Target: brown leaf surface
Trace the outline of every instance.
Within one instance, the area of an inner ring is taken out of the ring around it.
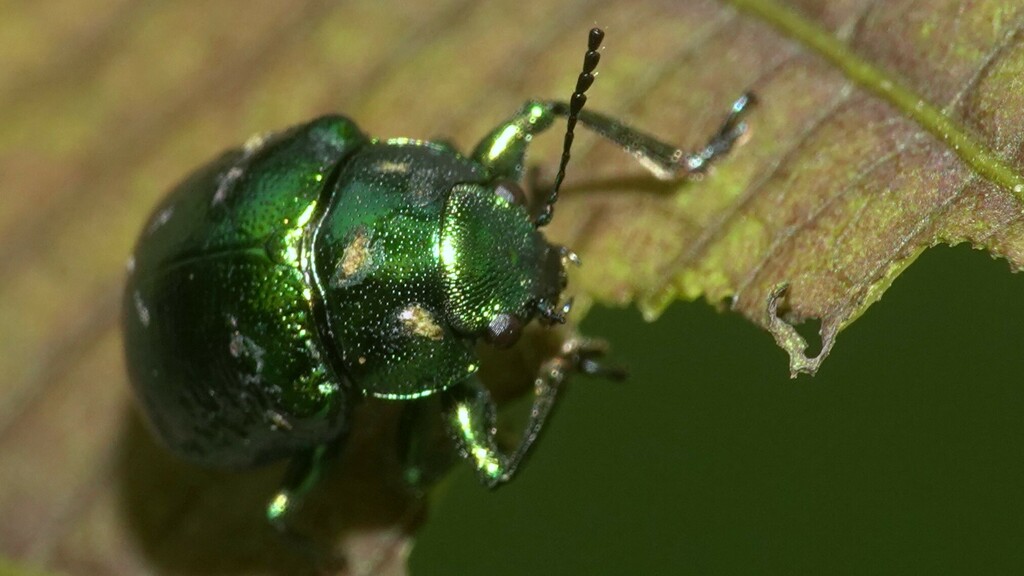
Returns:
[[[528,97],[564,98],[576,73],[585,30],[596,22],[609,32],[600,78],[591,93],[591,104],[691,149],[713,131],[732,99],[749,87],[762,102],[750,117],[752,136],[706,180],[667,186],[653,182],[625,155],[595,138],[581,137],[551,234],[580,253],[586,264],[572,282],[585,295],[610,304],[637,302],[652,319],[676,297],[723,302],[771,332],[791,356],[791,370],[813,372],[831,349],[836,333],[859,315],[922,250],[937,243],[972,242],[1020,268],[1024,261],[1020,194],[1022,74],[1021,4],[1011,1],[795,1],[787,9],[766,1],[512,2],[440,1],[412,6],[377,2],[129,2],[118,0],[10,2],[0,23],[0,111],[0,327],[0,515],[0,554],[25,563],[76,573],[294,573],[309,562],[261,523],[262,499],[273,490],[280,468],[238,475],[203,471],[178,463],[154,445],[130,409],[116,318],[123,263],[151,205],[189,169],[250,134],[287,126],[326,111],[344,111],[372,135],[451,138],[465,149]],[[369,405],[330,492],[340,495],[304,519],[320,539],[347,553],[349,573],[400,573],[422,506],[383,481],[395,466],[386,454],[393,416],[388,407]],[[823,350],[812,359],[792,326],[820,318]],[[550,176],[560,138],[539,141],[532,159]]]

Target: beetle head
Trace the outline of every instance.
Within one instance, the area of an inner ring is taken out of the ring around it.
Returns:
[[[530,216],[525,205],[525,196],[518,185],[509,181],[500,181],[490,187],[473,184],[461,184],[453,187],[445,205],[438,248],[449,324],[459,333],[472,338],[481,337],[499,347],[511,346],[518,340],[521,328],[537,316],[546,323],[563,322],[569,304],[560,305],[559,301],[567,280],[562,260],[573,260],[574,256],[563,248],[549,244]]]

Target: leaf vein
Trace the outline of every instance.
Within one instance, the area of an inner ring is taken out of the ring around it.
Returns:
[[[725,210],[717,221],[707,227],[689,249],[675,259],[669,268],[670,272],[680,270],[691,264],[706,253],[712,242],[720,237],[724,230],[777,174],[782,167],[802,150],[809,137],[823,125],[850,96],[850,90],[840,90],[836,96],[822,111],[803,127],[787,148],[779,155],[778,159],[763,171],[763,175],[743,192],[738,201]]]
[[[977,140],[952,118],[884,70],[859,56],[845,44],[804,17],[774,0],[725,0],[726,2],[775,27],[782,34],[798,42],[836,67],[853,83],[871,92],[891,105],[940,140],[976,172],[989,181],[1013,194],[1019,201],[1024,202],[1024,176],[1007,164],[985,144]]]
[[[782,248],[786,244],[817,221],[819,217],[837,202],[847,197],[850,192],[878,169],[896,158],[909,148],[911,138],[908,137],[890,151],[859,171],[855,178],[851,179],[836,193],[829,196],[827,200],[814,208],[807,216],[795,225],[786,227],[774,238],[772,244],[755,266],[753,266],[736,288],[735,299],[738,300],[751,283],[757,280],[765,266]],[[858,221],[870,203],[877,200],[879,196],[871,196],[868,202],[858,208],[856,213],[849,223],[837,234],[834,244],[839,245],[845,236],[845,231]]]

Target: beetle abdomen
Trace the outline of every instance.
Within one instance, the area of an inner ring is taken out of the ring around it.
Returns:
[[[190,458],[208,464],[238,467],[259,463],[330,438],[343,426],[344,396],[338,376],[328,369],[321,354],[301,274],[293,269],[272,263],[260,255],[234,252],[170,266],[134,283],[126,307],[126,347],[133,382],[152,423],[165,443]]]
[[[313,311],[316,292],[308,283],[308,231],[323,199],[323,189],[338,163],[367,140],[350,121],[340,117],[325,117],[266,140],[253,140],[244,150],[229,152],[185,181],[157,208],[137,247],[125,295],[124,318],[127,360],[131,379],[150,421],[165,444],[193,460],[209,465],[240,467],[271,460],[329,440],[346,427],[348,377],[331,366],[323,351]]]

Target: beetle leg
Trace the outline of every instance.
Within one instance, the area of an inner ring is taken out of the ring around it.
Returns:
[[[731,106],[729,113],[717,131],[700,150],[688,153],[677,146],[665,143],[641,131],[632,128],[609,116],[584,109],[578,115],[578,122],[614,143],[630,154],[657,178],[666,180],[703,174],[713,161],[728,152],[748,128],[742,117],[756,100],[753,93],[743,93]],[[533,137],[551,127],[556,117],[567,117],[570,112],[570,103],[553,101],[546,102],[530,101],[510,119],[497,127],[477,145],[472,154],[473,158],[488,168],[493,177],[520,181],[524,175],[526,150]]]
[[[405,485],[419,494],[432,485],[449,470],[456,457],[451,443],[448,438],[447,429],[439,415],[441,406],[437,394],[420,399],[404,402],[398,432],[398,453]]]
[[[742,118],[756,100],[752,93],[747,92],[734,101],[727,116],[716,132],[703,147],[696,151],[688,153],[676,146],[664,143],[647,134],[629,127],[611,117],[586,110],[580,112],[579,122],[600,135],[610,140],[632,155],[637,161],[657,178],[666,180],[703,174],[714,160],[726,154],[748,129]],[[567,105],[559,103],[553,104],[560,109]]]
[[[498,449],[496,438],[496,407],[487,389],[476,379],[471,379],[442,393],[445,419],[463,457],[472,462],[482,483],[492,489],[510,480],[540,434],[546,419],[554,407],[561,387],[574,372],[621,380],[624,375],[623,371],[604,367],[597,361],[607,350],[603,341],[580,338],[569,338],[557,355],[543,363],[534,383],[534,399],[527,424],[517,447],[510,454]]]
[[[313,565],[321,567],[325,573],[336,573],[345,563],[343,558],[335,556],[331,550],[323,547],[306,534],[295,529],[291,521],[309,493],[320,481],[326,468],[339,453],[348,433],[344,432],[337,437],[313,448],[296,454],[289,462],[280,487],[267,505],[266,516],[269,522],[293,548],[299,554],[307,558]]]
[[[527,148],[534,135],[540,134],[552,126],[559,113],[555,108],[555,103],[529,101],[511,118],[495,128],[477,144],[471,155],[473,159],[487,168],[490,175],[495,179],[508,179],[518,182],[522,182],[525,171],[525,159]],[[560,103],[567,115],[569,104]]]
[[[324,470],[331,459],[338,451],[339,440],[322,444],[293,456],[289,463],[280,487],[268,503],[266,510],[267,519],[274,527],[283,532],[288,532],[287,520],[301,504],[308,494],[321,478]]]

